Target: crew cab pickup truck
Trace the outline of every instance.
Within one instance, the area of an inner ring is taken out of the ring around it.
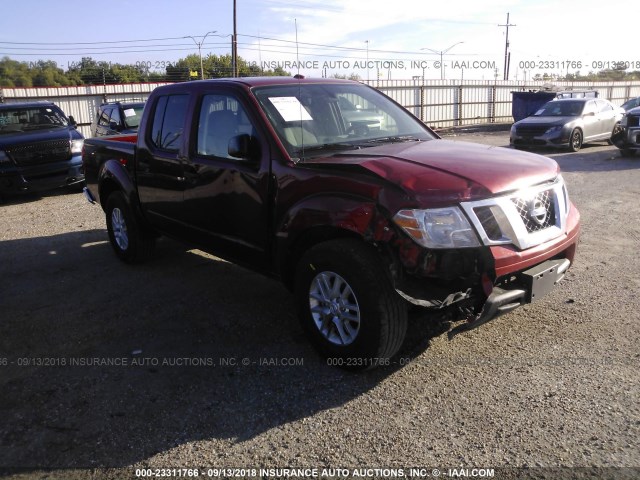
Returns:
[[[84,138],[77,130],[74,117],[67,117],[58,106],[49,101],[0,104],[0,196],[17,193],[42,190],[73,185],[82,185],[84,179],[81,169],[82,164],[81,153]]]
[[[158,234],[175,237],[221,257],[282,280],[293,292],[300,323],[319,352],[341,367],[362,368],[384,364],[399,350],[406,333],[408,304],[454,313],[469,329],[544,295],[561,280],[573,260],[579,235],[579,213],[570,201],[558,165],[553,160],[531,153],[442,139],[390,98],[363,84],[338,80],[270,77],[198,81],[159,87],[149,97],[137,135],[85,140],[83,159],[87,197],[105,210],[109,238],[116,255],[127,263],[149,258]],[[342,110],[345,104],[353,106],[346,116]]]

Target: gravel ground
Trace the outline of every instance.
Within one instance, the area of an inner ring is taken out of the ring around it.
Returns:
[[[562,285],[544,299],[449,340],[446,333],[451,326],[415,311],[408,339],[395,365],[356,375],[326,366],[310,348],[296,322],[291,295],[278,283],[169,240],[161,240],[155,260],[133,268],[117,261],[108,244],[102,210],[86,203],[81,194],[62,192],[11,199],[0,207],[0,474],[13,478],[136,478],[134,468],[405,468],[411,467],[440,468],[443,476],[455,476],[457,468],[530,467],[537,478],[551,478],[551,467],[574,467],[552,477],[567,478],[581,471],[575,467],[607,467],[599,473],[615,478],[640,476],[640,358],[639,335],[640,158],[622,159],[614,147],[594,143],[578,153],[544,152],[561,163],[573,202],[581,210],[583,231],[576,261]],[[508,133],[468,131],[449,135],[451,139],[507,146]],[[495,477],[514,478],[524,475],[522,470],[501,470]]]

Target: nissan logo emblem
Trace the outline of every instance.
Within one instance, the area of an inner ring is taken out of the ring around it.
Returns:
[[[543,225],[545,223],[547,216],[547,210],[545,207],[543,202],[538,198],[537,198],[529,202],[528,209],[528,217],[539,225]]]

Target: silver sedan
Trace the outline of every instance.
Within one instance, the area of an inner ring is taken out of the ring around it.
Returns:
[[[552,100],[544,105],[534,114],[517,122],[512,126],[510,136],[510,144],[515,148],[536,147],[568,147],[572,151],[578,151],[584,143],[595,141],[610,141],[611,137],[620,129],[620,121],[624,113],[621,108],[615,106],[607,100],[592,98],[571,98]]]

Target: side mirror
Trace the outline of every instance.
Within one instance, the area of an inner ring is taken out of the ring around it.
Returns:
[[[77,128],[77,123],[72,115],[68,116],[69,124],[71,127],[76,128]]]
[[[109,128],[110,130],[119,131],[120,129],[118,123],[117,123],[114,121],[110,121],[109,124]]]
[[[228,154],[232,157],[245,160],[256,161],[260,158],[260,149],[256,138],[247,134],[242,134],[233,137],[229,140],[228,147]]]

